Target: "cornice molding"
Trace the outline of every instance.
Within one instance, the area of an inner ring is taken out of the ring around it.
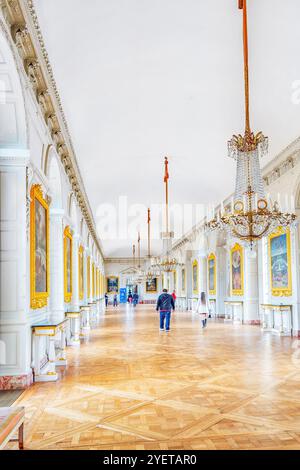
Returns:
[[[105,258],[104,261],[105,264],[111,263],[116,264],[124,264],[133,265],[133,261],[132,257],[121,257],[117,258]],[[142,258],[140,259],[141,265],[146,261],[146,258]],[[137,269],[137,264],[138,262],[136,259],[136,267]]]
[[[49,131],[53,145],[60,158],[69,181],[89,230],[103,259],[102,247],[97,236],[95,223],[78,164],[67,122],[62,106],[60,97],[39,24],[33,0],[0,0],[0,4],[7,27],[21,59],[26,74]]]

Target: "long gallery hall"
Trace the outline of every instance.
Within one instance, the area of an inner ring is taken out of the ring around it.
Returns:
[[[139,455],[180,458],[184,450],[184,464],[200,464],[199,450],[300,450],[300,195],[300,4],[299,0],[185,0],[0,0],[0,458],[25,458],[32,451],[93,451],[88,455],[109,455],[107,464],[137,466]]]

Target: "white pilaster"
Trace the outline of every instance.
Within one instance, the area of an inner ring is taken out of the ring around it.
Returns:
[[[244,298],[244,322],[247,323],[254,324],[259,323],[259,299],[258,276],[258,264],[257,249],[250,250],[248,248],[244,250],[244,289],[245,293]]]
[[[2,356],[0,360],[0,388],[24,388],[30,384],[31,378],[31,336],[29,311],[29,274],[27,267],[29,256],[29,211],[26,216],[26,206],[29,210],[27,198],[27,183],[28,179],[27,168],[30,153],[26,150],[14,149],[0,149],[0,230],[1,234],[0,239],[0,336]]]
[[[55,321],[63,321],[65,313],[64,300],[64,271],[63,248],[63,221],[64,211],[60,209],[50,209],[50,274],[50,298],[51,318]]]

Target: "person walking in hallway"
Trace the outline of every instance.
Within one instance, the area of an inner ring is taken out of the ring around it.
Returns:
[[[175,288],[172,293],[172,297],[174,301],[174,305],[175,304],[177,296],[176,297],[176,293]]]
[[[202,328],[206,328],[207,324],[208,312],[209,312],[208,303],[207,301],[205,292],[201,292],[200,298],[199,298],[196,311],[200,314],[201,319],[202,323]]]
[[[137,292],[136,291],[133,295],[133,306],[136,307],[136,304],[137,306],[139,300],[139,296]]]
[[[173,297],[169,294],[167,289],[163,289],[163,293],[158,297],[157,303],[156,310],[160,312],[160,331],[164,330],[169,331],[170,329],[171,311],[175,309],[175,305]]]
[[[116,307],[118,306],[118,301],[117,294],[114,294],[113,302],[113,306]]]
[[[105,306],[108,307],[108,295],[109,294],[105,293]]]

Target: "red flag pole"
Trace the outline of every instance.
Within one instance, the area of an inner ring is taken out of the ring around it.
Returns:
[[[150,245],[150,229],[151,215],[150,208],[148,208],[148,221],[147,219],[148,227],[148,258],[152,257],[151,256]]]
[[[138,232],[138,267],[139,269],[141,265],[140,264],[140,232]]]
[[[133,244],[133,263],[135,269],[135,244]]]
[[[244,62],[244,71],[245,93],[245,132],[250,134],[251,130],[250,129],[250,109],[249,100],[250,102],[249,93],[249,69],[248,62],[249,64],[248,43],[248,35],[247,12],[247,0],[239,0],[239,9],[243,9],[243,40]]]
[[[165,157],[165,173],[164,180],[166,187],[165,185],[166,201],[166,231],[168,234],[169,230],[169,209],[168,205],[169,205],[168,186],[169,175],[168,168],[168,159],[169,158]]]

